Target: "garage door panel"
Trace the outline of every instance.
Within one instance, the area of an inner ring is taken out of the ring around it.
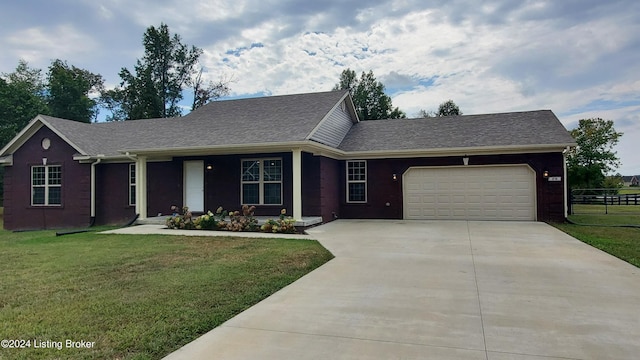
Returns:
[[[484,204],[491,203],[497,203],[498,199],[499,198],[495,195],[483,195],[482,197],[482,201],[480,201]]]
[[[451,168],[410,168],[403,177],[404,187],[405,219],[459,219],[482,220],[535,220],[535,178],[532,170],[525,165],[512,166],[459,167]]]

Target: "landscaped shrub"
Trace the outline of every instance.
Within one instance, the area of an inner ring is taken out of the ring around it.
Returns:
[[[256,207],[254,206],[242,205],[242,214],[238,211],[232,212],[229,213],[230,222],[225,223],[224,229],[232,231],[256,231],[258,228],[258,222],[256,218],[255,220],[254,214]]]
[[[179,212],[177,206],[172,206],[170,210],[174,211],[174,215],[166,219],[166,226],[171,229],[194,229],[195,227],[192,217],[192,213],[191,213],[186,206],[181,209],[181,212]]]
[[[258,231],[276,233],[296,233],[295,220],[291,217],[286,216],[286,209],[282,209],[278,219],[269,219],[262,226],[258,226],[258,222],[254,215],[256,208],[255,206],[242,205],[242,211],[233,211],[229,212],[220,207],[217,210],[215,214],[210,211],[204,214],[194,218],[188,207],[183,207],[179,212],[177,206],[172,206],[171,210],[175,213],[166,220],[166,226],[171,229],[200,230],[222,230],[239,232],[244,231]],[[229,221],[226,220],[228,215]]]
[[[200,216],[193,220],[196,229],[209,230],[215,230],[223,228],[225,225],[225,219],[229,213],[221,207],[219,207],[215,214],[210,211]]]
[[[261,230],[265,232],[280,233],[296,233],[295,223],[295,219],[286,216],[286,209],[282,209],[280,214],[279,219],[275,220],[271,219],[267,220],[261,227]]]

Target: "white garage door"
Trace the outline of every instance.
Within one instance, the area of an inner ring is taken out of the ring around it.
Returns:
[[[435,219],[474,220],[535,220],[536,216],[535,199],[535,175],[532,169],[525,165],[516,166],[472,166],[437,168],[411,168],[403,175],[404,213],[404,219]]]

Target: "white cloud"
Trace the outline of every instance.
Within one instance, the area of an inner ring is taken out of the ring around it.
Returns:
[[[96,48],[96,43],[93,38],[87,35],[82,31],[69,24],[66,24],[48,28],[43,26],[27,28],[11,34],[6,38],[6,42],[10,47],[9,51],[13,53],[17,59],[24,59],[39,66],[48,65],[49,61],[56,58],[64,59],[86,57],[91,55]]]

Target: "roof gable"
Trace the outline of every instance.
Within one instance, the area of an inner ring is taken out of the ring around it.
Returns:
[[[333,108],[314,129],[308,137],[308,139],[337,148],[354,124],[358,122],[358,118],[351,97],[345,92],[343,99],[335,104]]]
[[[83,126],[89,126],[89,124],[42,115],[38,115],[25,126],[0,152],[0,156],[5,156],[13,153],[19,148],[41,128],[44,126],[48,128],[72,147],[81,155],[87,155],[88,153],[82,146],[76,143],[67,135],[76,133],[76,129],[80,128]],[[67,124],[68,126],[61,125],[59,124]]]

